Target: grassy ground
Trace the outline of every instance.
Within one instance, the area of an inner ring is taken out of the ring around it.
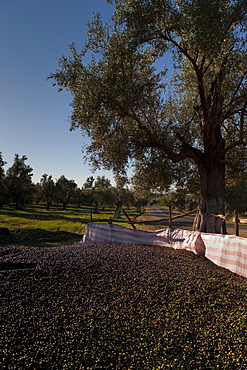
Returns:
[[[15,210],[14,207],[8,206],[4,207],[0,212],[0,228],[9,228],[10,235],[0,235],[0,245],[12,244],[16,245],[37,246],[67,245],[80,240],[85,232],[86,224],[91,221],[91,207],[70,207],[66,210],[62,210],[61,207],[53,207],[47,212],[45,205],[31,205],[22,210]],[[114,209],[108,208],[97,214],[92,213],[92,220],[95,222],[108,222],[110,218],[114,216]],[[113,222],[125,226],[130,226],[127,222],[125,216]],[[132,219],[135,215],[134,211],[127,211]]]

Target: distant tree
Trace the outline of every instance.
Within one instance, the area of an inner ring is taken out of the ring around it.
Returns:
[[[94,191],[93,189],[89,189],[85,188],[87,189],[82,188],[82,192],[83,204],[89,206],[93,206],[95,200],[95,196]]]
[[[52,200],[54,199],[55,191],[55,184],[52,178],[52,175],[44,174],[43,173],[40,183],[42,191],[42,198],[46,203],[46,209],[49,210],[52,204]]]
[[[245,180],[244,182],[234,185],[227,187],[226,191],[227,209],[227,210],[229,214],[233,214],[235,209],[240,214],[244,215],[247,211],[247,183]]]
[[[228,157],[228,165],[226,175],[226,209],[228,213],[232,214],[235,209],[241,214],[245,214],[247,211],[247,163],[245,154],[243,149],[237,147],[232,155]]]
[[[116,203],[116,208],[114,218],[119,218],[121,214],[122,208],[124,206],[128,207],[136,205],[135,204],[134,194],[133,191],[129,190],[129,181],[127,176],[118,174],[116,176],[115,174],[116,190],[116,194],[117,198]]]
[[[5,176],[4,166],[6,163],[3,159],[1,151],[0,153],[0,208],[1,210],[4,204],[5,204],[8,199],[8,194],[9,196],[7,185],[6,187]]]
[[[245,148],[237,148],[228,156],[227,161],[227,165],[228,163],[226,174],[226,182],[228,187],[236,186],[241,183],[247,182],[247,162],[246,157]]]
[[[91,206],[93,205],[95,200],[94,193],[94,185],[95,179],[92,175],[91,177],[88,177],[82,187],[82,192],[84,199],[85,204],[89,206],[89,205]]]
[[[176,165],[176,169],[174,171],[174,182],[172,186],[168,191],[169,195],[169,201],[172,205],[181,210],[190,210],[194,209],[199,205],[200,201],[200,181],[198,172],[196,168],[191,161],[187,161],[181,162]]]
[[[148,204],[150,200],[153,195],[150,191],[150,188],[148,184],[144,182],[138,181],[142,179],[140,178],[139,178],[137,174],[132,178],[133,191],[132,191],[134,199],[134,203],[136,208],[136,212],[142,212],[143,207]]]
[[[83,188],[86,189],[91,189],[91,191],[94,187],[94,184],[95,180],[93,176],[89,177],[88,177],[83,185]]]
[[[62,203],[63,207],[63,210],[66,210],[67,207],[70,202],[71,198],[75,192],[75,190],[77,187],[77,185],[74,180],[68,180],[63,174],[56,182],[55,186],[56,188],[56,200],[61,203]]]
[[[10,194],[11,202],[12,200],[15,204],[16,209],[20,209],[21,206],[31,201],[34,190],[34,186],[32,182],[33,170],[30,166],[25,163],[28,158],[24,155],[20,158],[18,154],[15,154],[14,161],[13,165],[7,170],[6,175],[6,184],[8,188]]]
[[[110,187],[110,188],[101,189],[97,189],[95,190],[95,194],[96,198],[101,206],[102,207],[108,206],[110,207],[114,206],[114,205],[116,201],[116,192],[114,187]]]
[[[81,189],[77,187],[74,192],[72,198],[73,199],[72,202],[76,204],[77,204],[78,207],[81,207],[82,204],[85,204],[86,198],[85,200],[85,195],[82,189]]]
[[[149,197],[144,197],[142,198],[140,197],[136,198],[135,197],[135,202],[136,212],[142,212],[143,208],[143,207],[147,205],[149,200]]]
[[[4,167],[4,165],[7,163],[3,160],[2,153],[1,151],[0,154],[0,180],[1,180],[3,179],[5,174]]]
[[[116,200],[116,194],[115,190],[112,186],[110,180],[108,179],[104,176],[98,176],[96,179],[94,186],[94,191],[95,201],[97,206],[101,205],[101,207],[108,206],[113,206]]]
[[[123,175],[118,173],[114,176],[115,184],[116,182],[116,187],[118,190],[121,189],[126,188],[129,184],[129,180],[127,176],[125,175]]]
[[[41,183],[36,183],[34,186],[34,193],[33,197],[34,203],[35,201],[37,205],[42,201],[43,197],[43,192]]]
[[[104,189],[112,187],[111,186],[111,181],[104,176],[97,176],[96,181],[95,179],[94,187],[99,189],[100,188]]]

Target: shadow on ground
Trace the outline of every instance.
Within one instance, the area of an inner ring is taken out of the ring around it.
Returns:
[[[0,230],[0,246],[12,245],[21,246],[46,247],[61,245],[68,245],[72,244],[81,240],[82,236],[76,233],[72,233],[64,231],[49,231],[37,228],[35,229],[18,230],[14,232],[10,232],[6,227],[5,230]]]

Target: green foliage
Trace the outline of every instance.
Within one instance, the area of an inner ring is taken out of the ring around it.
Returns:
[[[32,173],[33,169],[28,165],[24,162],[28,159],[25,155],[20,158],[18,154],[15,154],[14,162],[12,166],[8,169],[5,178],[5,182],[9,192],[11,200],[16,203],[16,209],[19,209],[22,205],[31,201],[34,188],[32,182],[32,178],[33,174]]]
[[[72,52],[74,60],[63,58],[60,62],[61,72],[56,72],[57,84],[65,85],[74,97],[73,105],[74,111],[71,120],[71,130],[80,126],[84,132],[92,138],[92,143],[88,149],[93,166],[97,166],[101,163],[107,168],[112,168],[117,171],[124,168],[129,156],[133,157],[138,154],[135,147],[131,142],[139,143],[139,131],[143,118],[147,127],[157,111],[159,102],[155,88],[160,84],[160,78],[152,75],[153,69],[152,65],[153,57],[148,51],[133,53],[126,46],[126,39],[122,39],[115,34],[107,41],[111,45],[105,44],[101,47],[105,57],[97,63],[93,60],[87,67],[83,66],[83,54],[78,54],[73,47]],[[94,46],[98,37],[98,33],[94,34],[94,24],[90,26],[88,48],[94,53],[98,54],[98,45]],[[148,133],[141,138],[144,142],[148,137]],[[149,117],[145,117],[147,108],[150,112]],[[95,35],[96,40],[92,39]],[[139,117],[139,121],[135,120]],[[129,141],[130,145],[126,145]]]
[[[4,170],[3,166],[7,163],[3,160],[2,153],[3,152],[0,152],[0,179],[2,180],[4,177]]]
[[[9,195],[9,192],[6,183],[5,179],[5,175],[4,168],[3,168],[6,163],[3,159],[2,154],[0,151],[0,208],[1,210],[4,204],[5,204],[8,199]]]
[[[112,187],[109,179],[105,178],[105,176],[100,177],[99,175],[95,180],[93,193],[94,195],[94,200],[102,207],[108,206],[113,207],[116,201],[117,196],[116,195],[116,189]]]
[[[108,206],[113,207],[116,201],[116,191],[115,189],[111,187],[112,188],[105,188],[107,189],[100,188],[96,188],[94,191],[94,199],[98,202],[101,207],[106,206]]]
[[[191,171],[192,166],[198,170],[200,182],[202,226],[203,231],[218,232],[220,224],[216,221],[212,224],[211,213],[223,214],[225,210],[225,172],[226,160],[234,148],[240,147],[246,156],[246,133],[247,99],[246,80],[247,75],[246,30],[246,0],[217,0],[160,1],[123,0],[125,1],[111,1],[116,5],[111,24],[103,25],[98,13],[88,25],[88,39],[82,52],[78,52],[73,44],[70,48],[72,58],[63,57],[60,61],[60,69],[49,76],[59,85],[69,90],[73,97],[71,123],[71,129],[79,128],[92,139],[87,149],[87,154],[94,168],[102,166],[117,173],[123,173],[130,164],[136,166],[136,182],[146,174],[148,188],[167,188],[174,180],[170,167],[170,162],[190,161],[186,171]],[[167,69],[172,64],[173,79],[168,82]],[[93,59],[86,65],[83,60],[88,51]],[[157,71],[161,61],[168,66]],[[166,62],[168,57],[172,58],[171,64]],[[154,176],[148,175],[151,168]]]
[[[83,185],[83,188],[86,189],[93,189],[93,185],[95,180],[93,176],[89,177],[88,177]]]
[[[108,179],[104,176],[97,176],[97,178],[95,182],[95,189],[109,189],[111,187],[111,183],[109,179]]]
[[[227,198],[227,209],[228,213],[232,215],[234,212],[234,210],[237,210],[239,214],[240,214],[244,215],[247,211],[247,184],[245,181],[244,183],[240,183],[236,186],[234,186],[228,187],[226,192]]]
[[[52,178],[52,175],[43,174],[41,179],[40,182],[40,186],[42,198],[45,202],[46,201],[47,206],[47,210],[49,210],[53,200],[55,192],[55,184]]]
[[[63,175],[56,181],[56,185],[55,193],[56,191],[55,197],[56,201],[61,202],[63,205],[63,209],[65,210],[68,204],[69,204],[72,197],[75,192],[75,190],[77,186],[74,180],[69,180]]]
[[[101,164],[119,171],[127,164],[127,158],[142,158],[148,148],[155,148],[162,159],[162,153],[175,161],[190,157],[194,160],[199,153],[191,147],[201,149],[203,145],[203,137],[198,133],[202,131],[202,123],[214,115],[217,103],[220,110],[217,118],[219,127],[231,117],[239,123],[237,113],[246,114],[243,98],[246,94],[245,80],[246,76],[246,54],[244,50],[244,33],[246,4],[241,1],[210,1],[210,6],[207,1],[166,2],[156,1],[142,2],[135,0],[117,1],[112,27],[103,25],[98,14],[88,26],[88,40],[82,53],[77,52],[74,45],[71,46],[72,59],[64,57],[60,60],[60,70],[50,75],[60,86],[65,86],[72,94],[74,98],[72,105],[74,109],[71,119],[71,128],[81,127],[84,132],[91,137],[92,143],[87,150],[93,154],[91,161],[96,166]],[[165,54],[168,49],[172,52],[177,66],[177,89],[173,89],[175,95],[164,103],[162,99],[166,80],[162,74],[156,74],[152,63]],[[86,66],[83,61],[84,54],[89,51],[96,57]],[[229,144],[234,145],[229,131],[225,131],[224,135]],[[243,135],[243,127],[239,125],[239,134]],[[234,144],[241,144],[239,140]]]
[[[136,166],[135,167],[136,171],[132,178],[132,181],[135,191],[136,192],[141,194],[150,193],[150,191],[162,192],[168,190],[170,186],[174,183],[175,179],[175,165],[172,165],[167,162],[167,159],[160,155],[160,153],[154,149],[150,149],[143,158],[136,162]]]

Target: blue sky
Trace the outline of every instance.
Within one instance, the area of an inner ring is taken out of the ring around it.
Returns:
[[[103,16],[103,20],[109,20],[114,8],[104,0],[0,0],[0,96],[0,150],[6,163],[5,170],[13,164],[14,154],[25,155],[29,158],[26,163],[33,168],[33,182],[39,182],[42,175],[46,173],[56,179],[63,175],[70,179],[74,179],[78,186],[82,186],[88,176],[98,177],[104,175],[113,182],[111,171],[99,171],[92,173],[90,167],[84,164],[83,154],[81,150],[85,140],[79,130],[70,132],[68,118],[71,112],[70,104],[72,96],[67,92],[58,93],[56,87],[52,87],[52,80],[46,81],[46,77],[58,68],[58,59],[64,55],[69,55],[68,45],[74,42],[80,51],[86,38],[86,22],[92,19],[92,14],[99,11]]]

